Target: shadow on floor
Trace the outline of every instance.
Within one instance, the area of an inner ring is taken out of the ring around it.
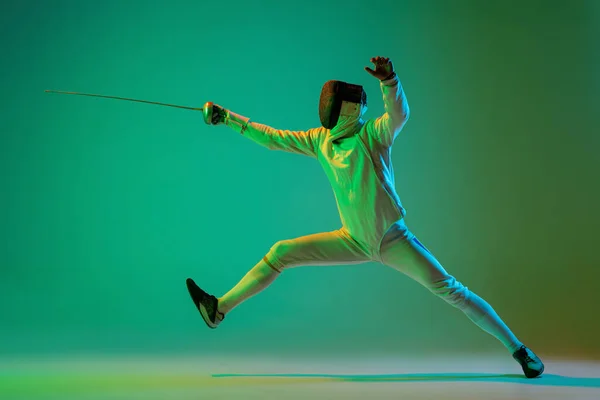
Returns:
[[[545,374],[538,378],[532,379],[528,379],[522,375],[510,374],[484,374],[462,373],[453,373],[451,374],[407,374],[373,375],[346,375],[324,374],[215,374],[211,376],[214,378],[234,378],[238,377],[251,378],[296,378],[301,379],[306,378],[358,382],[463,382],[468,381],[517,383],[522,384],[548,386],[600,388],[600,378],[569,377],[550,374]]]

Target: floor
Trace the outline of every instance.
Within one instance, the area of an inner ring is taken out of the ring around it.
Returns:
[[[545,360],[547,372],[540,378],[531,380],[523,377],[519,366],[509,357],[414,358],[396,359],[389,357],[324,358],[320,359],[304,357],[257,358],[253,357],[212,357],[142,356],[94,356],[31,358],[7,358],[0,360],[0,400],[73,399],[145,399],[196,399],[311,399],[460,399],[538,399],[551,400],[600,399],[600,362],[555,360]]]

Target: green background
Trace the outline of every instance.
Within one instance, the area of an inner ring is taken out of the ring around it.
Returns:
[[[200,113],[137,103],[44,93],[45,89],[87,92],[196,106],[213,101],[254,120],[280,129],[307,129],[318,125],[318,95],[325,80],[338,79],[364,85],[369,95],[369,119],[383,113],[378,82],[363,70],[372,56],[390,56],[406,90],[412,114],[393,150],[398,191],[408,211],[407,224],[450,272],[493,305],[521,340],[543,355],[600,357],[598,234],[600,193],[598,114],[600,86],[600,1],[305,1],[286,4],[280,1],[107,1],[3,1],[0,11],[2,54],[1,143],[0,351],[5,354],[51,354],[133,352],[354,354],[505,351],[459,312],[394,270],[374,263],[356,266],[308,267],[286,271],[269,289],[234,310],[216,332],[207,329],[189,299],[184,278],[191,277],[213,294],[223,295],[279,240],[338,228],[340,223],[331,190],[317,163],[303,156],[266,150],[226,128],[205,126]]]

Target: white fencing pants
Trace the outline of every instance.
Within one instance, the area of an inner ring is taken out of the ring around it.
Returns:
[[[280,241],[274,245],[264,259],[269,266],[279,272],[296,266],[355,264],[376,261],[402,272],[451,305],[459,309],[477,325],[482,329],[498,339],[512,353],[522,345],[489,304],[470,290],[446,271],[430,251],[425,248],[407,228],[402,219],[391,226],[378,244],[374,245],[360,243],[349,235],[345,229],[305,236],[290,240]]]

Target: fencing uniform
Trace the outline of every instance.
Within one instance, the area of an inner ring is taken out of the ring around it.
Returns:
[[[394,174],[391,156],[392,145],[408,119],[409,108],[401,85],[395,73],[391,78],[380,82],[385,110],[383,115],[375,119],[364,121],[359,115],[340,115],[332,129],[320,127],[303,131],[278,130],[256,122],[227,110],[223,115],[225,125],[265,148],[301,154],[316,159],[327,176],[333,190],[341,221],[341,227],[337,230],[309,235],[277,242],[257,265],[228,293],[219,299],[202,291],[192,280],[188,279],[188,288],[208,325],[213,329],[221,322],[226,313],[246,299],[264,289],[283,271],[297,266],[355,264],[373,261],[389,266],[405,274],[451,305],[459,309],[482,329],[497,338],[521,364],[528,377],[538,376],[544,370],[541,361],[517,339],[489,304],[448,273],[433,255],[406,226],[404,219],[406,212],[395,189]]]

